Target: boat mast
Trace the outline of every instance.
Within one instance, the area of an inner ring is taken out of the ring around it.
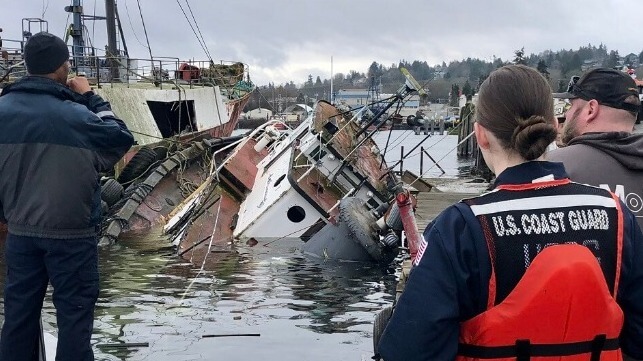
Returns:
[[[77,69],[83,61],[85,54],[85,44],[83,36],[83,13],[82,0],[73,0],[72,5],[65,8],[66,11],[73,14],[73,22],[70,31],[70,35],[72,36],[73,42],[72,52],[74,60],[74,65]]]
[[[118,56],[117,43],[116,26],[116,22],[115,18],[116,10],[115,0],[106,0],[105,2],[107,37],[108,38],[107,51],[108,62],[110,67],[110,72],[112,81],[116,81],[119,77],[118,64],[116,60]]]

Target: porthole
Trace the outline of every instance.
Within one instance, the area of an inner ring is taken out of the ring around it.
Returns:
[[[305,210],[300,206],[294,206],[289,208],[287,212],[287,216],[290,221],[294,223],[298,223],[304,220],[306,216]]]

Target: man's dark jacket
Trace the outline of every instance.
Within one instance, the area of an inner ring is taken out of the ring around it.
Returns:
[[[114,115],[108,102],[92,92],[81,95],[54,81],[43,77],[29,76],[3,89],[0,99],[0,218],[7,223],[9,232],[15,235],[65,239],[90,237],[96,235],[101,215],[99,173],[109,171],[133,144],[133,137],[123,122]]]

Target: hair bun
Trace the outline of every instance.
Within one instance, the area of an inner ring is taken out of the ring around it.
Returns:
[[[526,119],[518,119],[518,125],[515,129],[511,140],[513,148],[517,150],[526,160],[532,160],[541,156],[545,151],[551,142],[555,140],[557,135],[557,131],[552,122],[548,122],[543,115],[533,115]]]

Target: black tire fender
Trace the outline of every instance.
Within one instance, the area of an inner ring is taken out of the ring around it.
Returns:
[[[373,259],[378,262],[391,262],[397,254],[397,250],[387,250],[385,246],[379,241],[379,235],[376,229],[374,228],[377,221],[372,213],[366,209],[363,199],[352,197],[341,199],[339,206],[339,221],[345,223],[351,234],[351,240],[359,243]]]
[[[101,187],[101,199],[106,203],[108,207],[110,207],[120,200],[123,194],[124,190],[123,186],[113,178],[110,178],[105,181]]]
[[[122,184],[130,182],[141,176],[156,160],[158,156],[156,150],[145,147],[141,147],[138,151],[127,164],[126,164],[118,178],[118,182]]]

